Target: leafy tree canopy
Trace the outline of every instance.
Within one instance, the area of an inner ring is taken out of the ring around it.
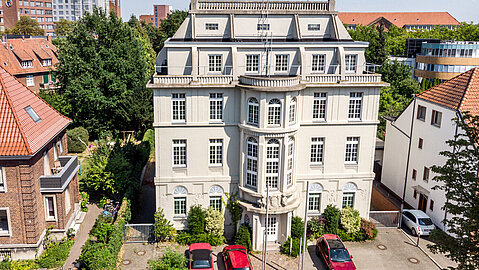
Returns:
[[[42,29],[37,21],[27,16],[21,16],[20,20],[16,23],[15,27],[11,29],[6,29],[5,33],[8,34],[26,35],[37,36],[44,36],[46,32]]]
[[[55,32],[56,36],[57,36],[61,37],[66,36],[72,32],[74,22],[68,20],[62,19],[55,23],[56,27]]]
[[[144,22],[141,23],[147,34],[153,47],[154,51],[158,54],[163,47],[165,41],[169,38],[173,37],[173,36],[186,18],[188,13],[185,11],[178,10],[172,12],[163,20],[162,20],[159,28],[155,27],[153,24],[149,24]]]

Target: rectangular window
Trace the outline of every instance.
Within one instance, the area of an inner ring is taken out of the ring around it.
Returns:
[[[311,147],[311,164],[323,164],[324,152],[324,138],[312,138]]]
[[[221,72],[222,70],[222,55],[209,55],[209,72]]]
[[[320,210],[321,193],[310,193],[309,196],[308,211],[317,212],[321,211]]]
[[[291,100],[289,114],[289,123],[294,123],[296,122],[296,118],[295,115],[296,117],[295,111],[296,113],[296,99],[292,99],[294,100]]]
[[[312,58],[312,70],[313,72],[317,72],[324,73],[325,71],[325,61],[326,55],[322,54],[320,55],[313,55]]]
[[[278,189],[279,166],[279,144],[275,143],[271,144],[268,144],[267,148],[266,169],[266,182],[268,186],[272,189]]]
[[[426,107],[419,105],[418,106],[417,119],[424,121],[425,121],[426,115]]]
[[[415,180],[417,179],[417,170],[413,169],[412,174],[412,179]]]
[[[257,24],[257,30],[264,30],[269,31],[270,29],[270,24],[266,24],[260,23],[261,24]]]
[[[49,76],[50,75],[47,74],[43,75],[43,82],[44,84],[48,84],[49,82]]]
[[[186,98],[185,93],[173,93],[172,96],[172,111],[173,121],[177,121],[184,122],[186,119]]]
[[[174,198],[174,215],[178,216],[182,215],[180,216],[186,215],[186,197],[178,197]]]
[[[47,196],[49,197],[45,197],[45,204],[46,216],[46,220],[54,220],[56,219],[55,208],[55,200],[53,196]]]
[[[432,110],[431,126],[432,125],[439,127],[441,126],[442,118],[442,113],[435,110]]]
[[[250,98],[248,101],[248,123],[257,126],[259,122],[259,105],[258,101],[254,98]]]
[[[354,208],[354,205],[355,193],[351,192],[346,192],[348,193],[343,193],[342,208],[349,207]]]
[[[256,188],[257,184],[257,178],[258,156],[258,145],[256,140],[252,138],[249,138],[247,142],[247,154],[246,175],[246,186],[250,186],[251,187]]]
[[[9,214],[7,209],[1,209],[0,212],[0,235],[10,235],[9,224]]]
[[[268,106],[268,125],[280,125],[281,123],[281,104],[279,100],[275,99],[276,100],[272,100]]]
[[[209,142],[209,147],[210,151],[209,156],[210,154],[209,160],[209,164],[215,166],[222,166],[223,154],[223,139],[210,139]]]
[[[357,59],[358,55],[346,55],[346,70],[344,71],[348,72],[353,73],[351,72],[356,72],[357,66]]]
[[[246,55],[246,71],[249,72],[258,72],[259,70],[259,55]]]
[[[22,66],[22,68],[33,68],[33,61],[31,60],[26,60],[28,61],[23,61],[21,62]]]
[[[349,108],[348,119],[351,120],[361,120],[362,103],[363,93],[357,92],[352,92],[351,94],[350,92]]]
[[[6,179],[6,173],[4,168],[2,167],[0,167],[0,192],[6,192],[6,182],[5,177]]]
[[[323,120],[323,122],[326,118],[326,111],[327,97],[327,93],[314,93],[313,110],[313,119],[318,120]]]
[[[221,93],[210,93],[210,120],[217,121],[221,121],[223,118],[223,94]]]
[[[205,29],[208,30],[218,30],[218,24],[216,23],[206,23],[205,25]]]
[[[421,138],[419,138],[418,147],[419,149],[423,149],[423,139]]]
[[[281,54],[283,55],[276,55],[275,62],[275,71],[284,72],[284,71],[288,71],[288,61],[289,55],[285,54]]]
[[[70,212],[71,208],[71,202],[69,190],[69,188],[68,186],[65,190],[65,206],[66,214],[68,214]]]
[[[320,31],[320,24],[308,24],[308,31]]]
[[[27,75],[26,80],[27,87],[31,87],[35,86],[34,79],[33,75]]]
[[[424,167],[423,178],[424,181],[426,182],[430,181],[429,180],[430,169],[426,167]]]
[[[48,66],[52,66],[52,60],[50,59],[44,59],[43,61],[42,59],[42,64],[44,67]]]
[[[187,145],[187,141],[185,140],[173,140],[173,167],[186,167],[186,157]]]
[[[211,197],[210,198],[210,207],[214,208],[213,209],[221,212],[222,210],[222,201],[221,196],[213,196]]]
[[[358,157],[359,141],[359,137],[348,137],[347,139],[346,148],[345,163],[348,164],[357,164],[358,162]]]

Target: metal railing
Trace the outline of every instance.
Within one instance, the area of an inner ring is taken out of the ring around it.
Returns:
[[[286,10],[290,11],[293,10],[300,11],[304,10],[325,11],[329,11],[329,1],[313,2],[304,2],[282,1],[271,1],[267,3],[263,1],[199,1],[197,6],[198,10],[264,10],[267,4],[268,10]]]
[[[127,243],[152,243],[156,242],[155,229],[154,224],[126,224],[124,228],[124,242]]]
[[[40,176],[40,186],[41,190],[56,189],[60,189],[64,186],[67,181],[78,169],[78,156],[60,156],[59,159],[62,168],[60,172],[54,175],[44,176]]]

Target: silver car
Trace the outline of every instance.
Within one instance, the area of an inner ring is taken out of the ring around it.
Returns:
[[[404,210],[402,216],[403,225],[411,230],[413,235],[417,236],[418,231],[420,230],[422,235],[428,236],[431,231],[435,229],[435,226],[432,221],[430,217],[426,215],[423,211],[419,210]]]

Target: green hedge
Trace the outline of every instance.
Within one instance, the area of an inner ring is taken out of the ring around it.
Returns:
[[[210,234],[205,233],[197,234],[194,235],[184,231],[180,231],[176,236],[176,242],[181,245],[190,245],[194,243],[208,243],[213,246],[218,246],[223,244],[227,241],[226,240],[224,236],[217,236]]]
[[[251,251],[252,249],[252,239],[251,228],[247,224],[243,224],[240,226],[235,238],[235,244],[244,246],[248,251]]]
[[[78,139],[80,138],[84,143],[88,144],[89,134],[87,130],[82,127],[78,127],[67,131],[67,137],[68,151],[71,153],[82,153],[86,148],[86,146]]]

